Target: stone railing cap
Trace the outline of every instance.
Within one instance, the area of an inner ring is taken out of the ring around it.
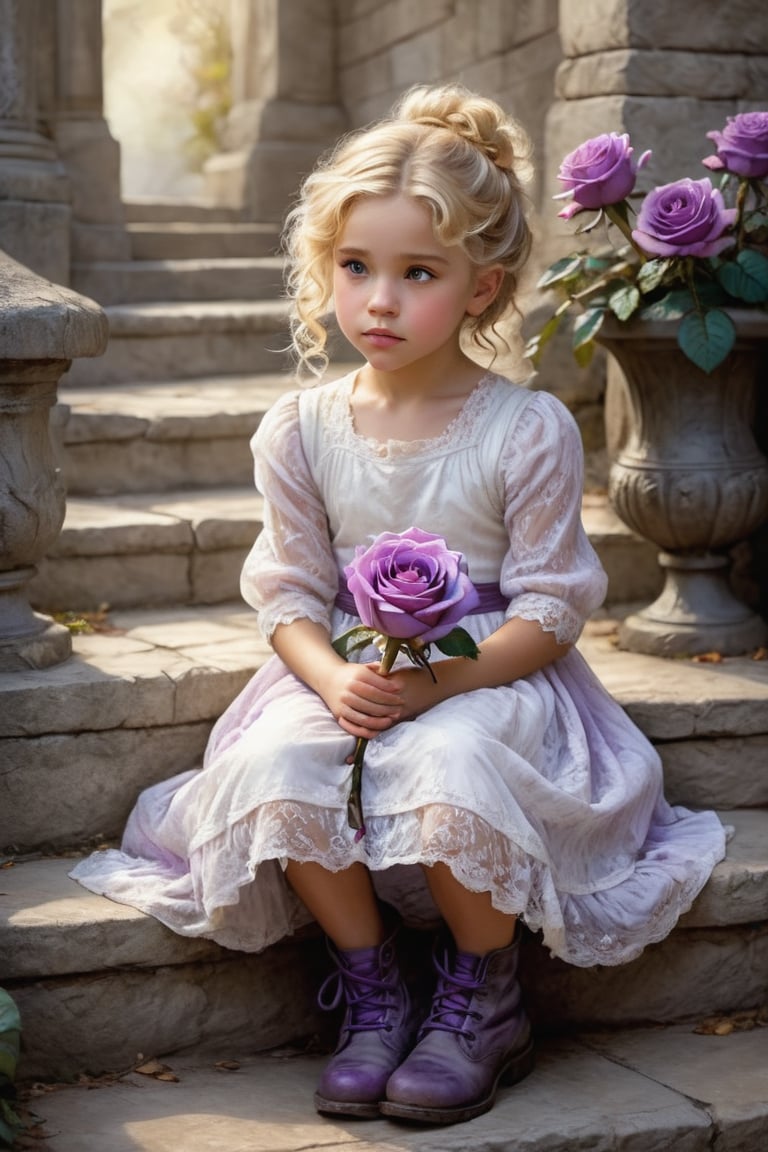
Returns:
[[[0,360],[70,359],[99,356],[106,350],[109,333],[107,317],[99,305],[71,290],[44,279],[0,250]]]

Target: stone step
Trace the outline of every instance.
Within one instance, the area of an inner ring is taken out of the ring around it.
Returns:
[[[148,785],[200,764],[211,726],[270,653],[259,634],[253,610],[239,603],[210,606],[112,612],[95,622],[96,632],[73,635],[74,656],[63,664],[39,671],[0,674],[0,846],[18,852],[57,851],[100,838],[118,838],[137,794]],[[768,662],[739,657],[714,665],[618,652],[606,631],[607,620],[588,625],[579,645],[596,674],[659,750],[664,764],[666,793],[671,802],[719,809],[768,807]]]
[[[131,255],[136,260],[190,259],[236,257],[267,257],[276,255],[279,251],[280,233],[277,225],[249,223],[174,221],[158,223],[132,223],[127,226]]]
[[[246,556],[260,530],[262,501],[252,486],[139,493],[115,497],[75,498],[68,499],[65,523],[53,552],[38,565],[37,573],[28,586],[30,600],[44,612],[89,611],[105,604],[115,608],[161,605],[216,604],[238,597],[240,572]],[[246,440],[232,446],[232,467],[246,469],[248,449]]]
[[[0,877],[0,982],[16,999],[26,1028],[22,1075],[33,1077],[71,1075],[83,1070],[95,1073],[128,1067],[137,1055],[227,1044],[230,1054],[299,1041],[324,1030],[314,998],[323,959],[318,930],[312,927],[257,956],[229,952],[206,940],[178,936],[141,912],[85,891],[68,877],[75,856],[8,861]],[[734,829],[727,860],[717,866],[705,891],[666,941],[648,948],[638,960],[618,968],[575,969],[550,958],[536,936],[526,938],[521,968],[533,1018],[540,1030],[548,1032],[573,1027],[620,1027],[640,1023],[665,1023],[760,1007],[764,1001],[768,935],[768,812],[747,810],[720,814]],[[429,934],[410,931],[407,948],[420,967],[428,961]],[[115,1017],[132,1022],[129,1031],[115,1027]]]
[[[196,483],[233,485],[195,489],[191,487],[98,496],[69,496],[64,526],[54,548],[40,563],[27,588],[33,605],[41,611],[89,611],[104,604],[119,608],[166,604],[218,603],[238,596],[240,569],[261,527],[262,502],[251,483],[236,484],[254,471],[248,441],[259,418],[254,413],[252,425],[244,420],[241,438],[223,436],[205,441],[189,439],[158,444],[141,438],[116,444],[112,468],[137,466],[134,485],[141,488],[142,474],[171,484],[185,468],[193,472]],[[601,536],[594,542],[610,576],[608,603],[649,598],[658,579],[653,548],[628,532],[617,519],[612,534],[607,533],[609,511],[592,503],[583,514],[588,533],[593,513],[599,518]],[[84,446],[82,453],[90,458],[96,478],[110,484],[109,445]]]
[[[282,289],[283,259],[274,256],[120,261],[97,262],[72,265],[72,288],[103,305],[155,301],[182,301],[239,299],[259,300],[279,297]]]
[[[180,222],[191,223],[244,223],[242,209],[227,207],[206,199],[145,196],[132,196],[122,199],[126,223],[152,223],[156,224]]]
[[[101,358],[76,360],[62,382],[64,386],[101,386],[114,383],[209,376],[215,374],[236,374],[288,371],[290,366],[287,301],[216,300],[181,302],[108,305],[105,309],[111,330],[107,351]]]
[[[59,401],[67,409],[60,434],[61,461],[68,492],[72,495],[107,495],[161,490],[165,488],[234,484],[245,485],[253,483],[253,463],[248,444],[265,411],[284,392],[295,385],[294,378],[285,373],[216,375],[188,380],[160,380],[110,385],[97,389],[63,385],[59,390]],[[328,378],[344,374],[353,366],[340,363],[329,368]]]
[[[689,1025],[544,1039],[539,1045],[536,1069],[522,1084],[500,1091],[493,1111],[470,1122],[443,1129],[399,1124],[382,1119],[364,1122],[319,1117],[313,1110],[312,1097],[325,1057],[288,1049],[241,1058],[235,1071],[220,1066],[230,1055],[225,1040],[206,1056],[179,1055],[168,1060],[176,1083],[130,1072],[116,1082],[63,1085],[31,1100],[52,1152],[148,1152],[209,1152],[213,1148],[254,1152],[382,1152],[387,1149],[405,1152],[575,1152],[581,1149],[621,1152],[758,1152],[768,1146],[768,1095],[765,1077],[765,1029],[736,1031],[724,1036],[695,1034]]]

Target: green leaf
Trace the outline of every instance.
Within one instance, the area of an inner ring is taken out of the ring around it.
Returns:
[[[664,259],[651,259],[639,267],[636,280],[639,290],[644,294],[648,294],[661,284],[666,274],[669,270],[673,262],[670,258]]]
[[[721,310],[709,310],[704,312],[694,311],[684,317],[678,329],[677,340],[679,347],[691,361],[709,375],[727,356],[734,344],[736,335],[735,327],[729,316]]]
[[[609,298],[608,305],[613,314],[621,321],[625,321],[629,319],[639,306],[641,301],[640,293],[634,285],[623,283],[621,287],[612,292]]]
[[[750,212],[745,216],[744,225],[745,231],[750,234],[768,226],[768,209],[763,208]]]
[[[584,267],[587,272],[602,272],[608,269],[613,265],[615,258],[612,254],[610,257],[595,255],[588,255],[584,262]]]
[[[687,289],[677,289],[667,293],[659,300],[649,305],[644,305],[637,315],[644,320],[679,320],[695,306],[695,300],[691,292]]]
[[[578,367],[583,369],[589,366],[594,356],[595,346],[593,340],[574,348],[573,353]]]
[[[537,282],[537,288],[545,288],[577,276],[581,270],[584,258],[580,255],[576,255],[563,258],[557,261],[548,268]]]
[[[574,352],[582,346],[591,342],[603,324],[605,313],[605,308],[602,304],[598,307],[592,307],[586,310],[583,315],[579,317],[574,325],[573,338],[573,346]]]
[[[717,279],[731,296],[749,303],[760,303],[768,300],[768,258],[757,251],[745,249],[739,252],[735,260],[725,260],[716,268]]]
[[[537,367],[545,346],[552,338],[560,326],[564,312],[571,303],[567,300],[565,309],[561,308],[547,321],[539,332],[531,336],[527,342],[523,351],[523,355],[530,360]]]
[[[375,630],[359,624],[332,641],[332,646],[337,653],[346,660],[350,653],[361,650],[372,643],[377,634]]]
[[[434,641],[435,646],[447,656],[463,656],[472,659],[477,659],[479,655],[479,650],[473,638],[464,628],[456,627],[444,637]]]

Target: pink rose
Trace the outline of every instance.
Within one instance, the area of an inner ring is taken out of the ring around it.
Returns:
[[[690,256],[703,257],[714,256],[735,243],[735,237],[723,235],[725,231],[735,223],[736,209],[725,209],[722,193],[712,187],[709,177],[697,181],[685,178],[652,190],[643,201],[632,237],[640,249],[651,256],[670,257]]]
[[[358,546],[354,558],[344,571],[362,623],[384,636],[406,640],[415,639],[428,643],[445,637],[462,618],[479,604],[479,596],[468,576],[466,562],[460,553],[449,550],[443,538],[412,527],[400,534],[386,532],[379,535],[369,547]]]
[[[562,162],[558,175],[564,191],[556,200],[572,194],[572,202],[559,213],[560,217],[568,219],[583,209],[595,209],[618,203],[632,191],[635,185],[637,172],[652,154],[647,150],[636,164],[632,158],[634,149],[629,145],[629,134],[609,133],[588,140],[566,156]]]
[[[768,111],[744,112],[729,118],[722,132],[712,131],[706,135],[715,142],[717,154],[704,159],[703,164],[713,171],[724,170],[749,179],[763,179],[768,177]]]

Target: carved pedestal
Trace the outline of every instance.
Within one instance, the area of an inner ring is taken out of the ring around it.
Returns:
[[[768,461],[758,449],[753,432],[756,364],[759,346],[768,335],[765,317],[756,312],[735,313],[737,345],[723,364],[708,376],[690,362],[677,347],[675,322],[607,324],[599,339],[621,365],[626,385],[626,440],[610,471],[609,495],[616,512],[629,527],[658,546],[666,585],[655,603],[625,621],[619,637],[623,648],[657,655],[694,654],[714,650],[724,655],[738,655],[767,643],[768,624],[734,596],[729,583],[729,549],[750,536],[768,517]]]

